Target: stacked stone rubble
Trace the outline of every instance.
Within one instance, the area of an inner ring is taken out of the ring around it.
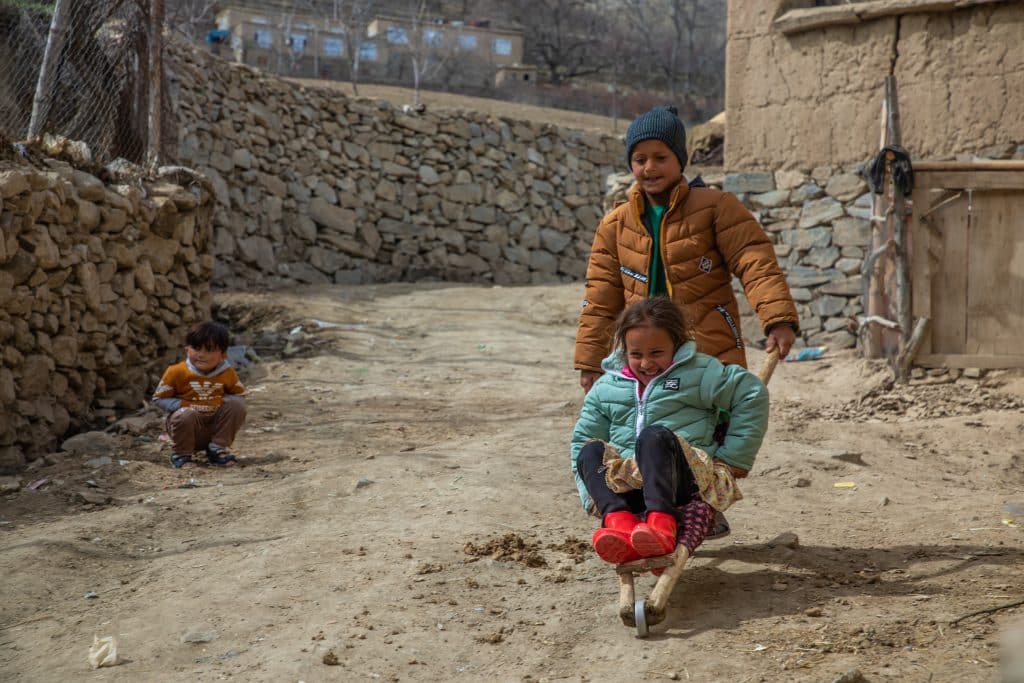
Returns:
[[[862,311],[862,279],[860,270],[871,239],[871,196],[866,182],[856,168],[838,168],[820,167],[807,174],[797,171],[727,174],[723,189],[736,193],[760,221],[773,240],[777,256],[786,276],[799,311],[802,337],[808,346],[826,345],[832,349],[850,348],[856,346],[855,319]]]
[[[582,277],[595,225],[599,222],[605,177],[621,160],[621,141],[609,136],[463,112],[409,113],[385,103],[351,98],[336,90],[311,89],[200,53],[180,52],[173,63],[180,124],[179,160],[209,176],[216,190],[215,230],[216,282],[222,285],[389,281],[425,278],[510,284],[568,280]]]
[[[0,470],[16,469],[28,459],[50,450],[68,429],[99,422],[119,411],[139,408],[146,391],[153,389],[153,376],[183,345],[184,326],[209,315],[209,282],[214,258],[209,254],[211,194],[194,182],[190,190],[168,182],[107,183],[64,162],[47,159],[36,165],[0,162],[0,342]]]

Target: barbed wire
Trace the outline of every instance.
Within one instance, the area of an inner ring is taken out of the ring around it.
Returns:
[[[0,136],[16,141],[28,139],[34,110],[38,120],[38,133],[59,135],[87,144],[97,164],[120,157],[142,163],[147,151],[149,90],[149,16],[147,0],[0,0],[0,93]],[[36,95],[51,29],[56,24],[64,44],[53,58],[48,85]],[[53,22],[55,14],[63,14],[61,22]]]

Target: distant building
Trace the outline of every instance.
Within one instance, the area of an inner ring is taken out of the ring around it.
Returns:
[[[472,57],[495,68],[521,63],[523,55],[523,32],[517,29],[492,27],[489,22],[433,21],[423,24],[421,28],[425,44],[435,50],[447,53],[457,53],[464,57]],[[367,27],[367,38],[382,36],[391,49],[399,49],[410,44],[410,34],[414,28],[414,22],[410,19],[388,16],[375,18]]]
[[[411,83],[411,57],[414,47],[420,49],[425,61],[421,74],[423,84],[490,89],[500,81],[530,81],[536,78],[536,69],[522,66],[523,34],[519,29],[491,26],[489,22],[431,21],[420,25],[421,36],[412,35],[417,25],[412,19],[395,16],[378,16],[368,23],[365,36],[350,37],[345,27],[325,17],[291,10],[287,4],[268,4],[258,8],[229,5],[216,16],[216,29],[207,37],[212,50],[223,55],[230,54],[236,61],[283,75],[310,78],[344,79],[350,76],[348,41],[358,39],[360,71],[365,79],[403,84]]]
[[[262,10],[229,6],[218,14],[216,20],[218,34],[226,33],[230,51],[236,61],[287,76],[314,78],[347,78],[349,73],[347,42],[350,38],[345,28],[329,19],[305,13],[268,9]],[[360,42],[360,56],[361,68],[372,73],[373,64],[383,59],[380,41],[362,38]]]
[[[531,86],[537,82],[538,74],[538,68],[533,65],[524,65],[515,64],[499,67],[496,72],[494,82],[496,88],[506,88],[516,86]]]

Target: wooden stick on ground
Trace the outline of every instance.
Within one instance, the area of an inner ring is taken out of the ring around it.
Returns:
[[[964,615],[949,622],[951,625],[955,625],[961,621],[971,617],[994,613],[994,612],[1019,606],[1024,605],[1024,599],[993,607],[975,611]]]

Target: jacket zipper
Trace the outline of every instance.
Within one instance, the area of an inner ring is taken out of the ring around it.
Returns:
[[[647,395],[652,385],[650,382],[641,393],[639,380],[632,380],[636,383],[637,403],[637,417],[635,427],[635,438],[639,438],[641,432],[646,425],[645,407],[646,403]],[[673,364],[662,374],[666,374],[674,368]]]
[[[671,212],[676,204],[676,198],[674,192],[673,197],[668,207],[662,216],[658,232],[658,238],[657,242],[654,246],[658,251],[661,256],[662,266],[666,289],[669,298],[673,298],[673,288],[665,266],[666,260],[664,249],[664,227],[668,216]],[[652,281],[653,261],[653,253],[648,264],[648,296],[650,296],[650,282]],[[634,208],[637,212],[637,217],[641,225],[644,225],[644,220],[635,204]]]

